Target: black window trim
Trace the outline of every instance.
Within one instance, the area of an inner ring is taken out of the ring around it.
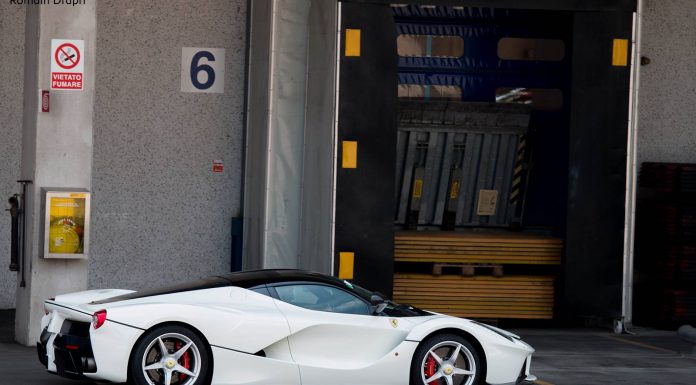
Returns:
[[[249,288],[246,290],[250,290],[263,295],[266,295],[273,298],[273,296],[270,289],[269,288],[266,284],[261,284]],[[260,292],[259,290],[265,290],[265,293]]]

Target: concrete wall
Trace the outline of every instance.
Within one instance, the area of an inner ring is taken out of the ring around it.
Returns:
[[[696,3],[692,0],[645,0],[643,18],[642,55],[650,58],[651,64],[642,67],[639,89],[638,145],[637,152],[639,164],[647,161],[696,163],[696,55],[694,43],[696,39]]]
[[[89,287],[144,288],[197,277],[228,272],[230,268],[230,219],[241,214],[242,163],[243,155],[243,115],[245,88],[246,0],[149,1],[133,0],[104,1],[97,1],[97,75],[94,126],[93,193],[92,235],[89,280]],[[195,94],[180,92],[181,48],[186,47],[226,48],[225,94]],[[212,173],[212,162],[217,159],[224,160],[224,173]]]
[[[4,211],[9,195],[20,192],[20,188],[16,181],[20,176],[21,137],[22,127],[24,59],[25,7],[11,5],[7,2],[1,2],[0,7],[0,52],[5,52],[0,57],[0,88],[0,309],[13,308],[15,303],[15,287],[18,273],[8,271],[10,256],[10,215]]]
[[[34,183],[28,187],[26,210],[27,214],[26,255],[31,271],[26,274],[26,286],[17,288],[15,335],[17,341],[26,345],[35,344],[40,332],[40,320],[43,315],[43,301],[58,294],[85,290],[87,286],[87,260],[45,259],[41,240],[43,225],[41,205],[41,188],[65,188],[90,189],[92,152],[94,89],[95,45],[96,14],[94,2],[77,8],[32,6],[27,8],[25,43],[25,66],[21,172],[24,179],[31,179]],[[80,56],[84,66],[84,89],[80,91],[51,91],[51,113],[39,112],[39,90],[45,90],[50,88],[51,43],[58,36],[84,40],[84,50]]]

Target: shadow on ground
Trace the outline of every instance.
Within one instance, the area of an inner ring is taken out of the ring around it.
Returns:
[[[14,342],[14,310],[0,310],[0,374],[0,384],[7,385],[91,385],[91,382],[69,380],[48,373],[39,361],[34,347],[24,347]]]
[[[14,342],[14,322],[15,310],[0,310],[0,343]]]

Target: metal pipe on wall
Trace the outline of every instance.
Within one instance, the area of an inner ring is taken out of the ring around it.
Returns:
[[[338,107],[340,99],[340,72],[341,68],[340,63],[341,54],[340,50],[341,46],[342,26],[341,20],[342,2],[339,1],[337,10],[336,29],[336,41],[335,76],[334,80],[335,84],[334,101],[334,117],[332,129],[333,134],[332,141],[334,145],[332,156],[333,162],[331,181],[331,220],[330,241],[331,261],[330,270],[332,274],[337,270],[333,256],[336,254],[335,242],[336,220],[336,199],[338,162],[338,135],[339,113]]]
[[[638,0],[637,10],[634,14],[633,47],[628,124],[627,160],[626,173],[626,198],[624,242],[622,296],[622,321],[621,328],[616,332],[625,332],[626,327],[632,325],[633,311],[634,259],[635,225],[637,179],[638,175],[637,152],[638,122],[638,104],[640,73],[641,44],[642,30],[643,0]]]
[[[10,263],[9,270],[15,272],[19,272],[19,203],[18,194],[16,194],[9,198],[10,209],[5,210],[10,212],[11,218],[11,242]]]
[[[31,180],[21,180],[17,181],[22,185],[22,193],[19,198],[19,237],[20,235],[19,242],[20,248],[21,274],[20,287],[26,287],[25,275],[26,267],[26,235],[27,231],[26,224],[26,209],[27,185],[33,183]]]
[[[26,203],[27,187],[33,181],[27,180],[21,180],[17,181],[22,185],[22,193],[13,195],[9,199],[10,208],[5,210],[10,212],[11,218],[11,246],[9,270],[21,273],[20,283],[20,287],[26,287],[25,276],[26,265],[25,258],[25,252],[26,242],[25,244],[26,224],[25,217],[26,211],[25,207]]]

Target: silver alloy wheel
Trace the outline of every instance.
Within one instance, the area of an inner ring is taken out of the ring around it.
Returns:
[[[173,378],[176,385],[192,385],[200,375],[201,367],[201,358],[199,349],[193,341],[188,337],[184,335],[176,333],[166,333],[152,340],[146,348],[142,358],[142,371],[147,382],[151,385],[172,385]],[[183,360],[188,360],[189,369],[182,365]],[[182,381],[182,375],[185,376]]]
[[[465,346],[455,341],[443,341],[433,346],[424,357],[421,366],[421,376],[424,384],[429,385],[439,385],[443,383],[447,385],[472,385],[475,379],[477,370],[475,360],[470,350]],[[426,366],[431,356],[435,363],[435,370],[433,374],[428,377]]]

